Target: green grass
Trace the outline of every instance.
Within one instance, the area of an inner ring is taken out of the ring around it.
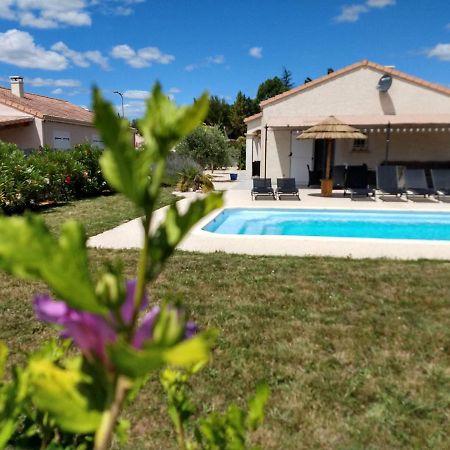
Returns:
[[[50,229],[56,233],[64,221],[70,219],[75,219],[82,222],[84,225],[88,236],[93,236],[114,227],[126,222],[139,216],[139,213],[130,201],[123,194],[113,194],[115,195],[97,197],[74,201],[61,205],[52,207],[42,211],[41,213]],[[159,200],[156,205],[156,209],[175,202],[178,198],[171,194],[173,187],[162,188]]]
[[[159,301],[168,289],[183,296],[194,318],[203,328],[214,327],[221,331],[210,365],[194,379],[195,402],[200,412],[211,407],[220,409],[233,400],[243,405],[259,380],[267,380],[272,390],[264,426],[254,437],[255,442],[267,449],[446,449],[450,440],[450,262],[432,261],[351,260],[326,258],[261,257],[177,253],[151,290],[152,300]],[[44,289],[40,284],[20,282],[0,274],[0,339],[6,340],[15,354],[37,347],[53,330],[33,319],[30,300],[33,292]],[[175,447],[156,375],[126,411],[133,424],[131,441],[124,449],[171,449]],[[105,259],[121,255],[126,260],[126,272],[131,275],[138,253],[132,252],[91,251],[95,271]]]

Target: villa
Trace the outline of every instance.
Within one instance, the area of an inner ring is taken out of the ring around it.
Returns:
[[[324,76],[264,101],[260,104],[262,112],[245,119],[247,125],[246,146],[246,164],[247,176],[258,176],[275,179],[279,177],[295,178],[297,185],[307,185],[309,180],[308,165],[311,171],[322,171],[325,163],[325,142],[321,140],[300,140],[295,138],[303,131],[331,115],[363,132],[369,138],[365,140],[341,140],[334,143],[332,158],[332,165],[357,165],[366,164],[370,170],[384,162],[403,164],[421,164],[425,167],[450,167],[450,88],[429,82],[396,70],[391,66],[384,66],[365,60],[339,70],[331,71]]]
[[[93,124],[93,113],[81,107],[60,99],[52,98],[25,92],[23,77],[10,77],[11,85],[10,89],[0,87],[0,141],[15,143],[19,147],[25,150],[37,148],[43,146],[64,150],[85,142],[101,147],[103,144]]]

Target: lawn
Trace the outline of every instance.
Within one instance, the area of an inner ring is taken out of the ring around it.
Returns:
[[[88,236],[93,236],[135,218],[139,215],[132,203],[122,194],[116,194],[114,195],[97,197],[74,201],[45,209],[41,213],[51,230],[57,232],[60,226],[65,220],[74,219],[81,221],[84,225]],[[172,195],[173,187],[162,188],[159,200],[156,205],[156,209],[175,202],[180,198]]]
[[[177,253],[151,290],[153,301],[159,301],[168,289],[183,296],[195,320],[203,327],[217,327],[221,332],[211,363],[194,381],[197,409],[222,408],[233,399],[242,405],[259,380],[267,380],[272,390],[264,426],[254,437],[255,442],[268,449],[447,449],[450,439],[450,263],[433,261],[356,260],[323,258],[262,257]],[[20,282],[0,273],[0,338],[7,342],[15,354],[38,347],[44,337],[55,333],[52,329],[33,320],[30,300],[32,293],[44,289],[41,284]],[[146,386],[141,396],[130,405],[126,414],[133,422],[132,439],[125,449],[175,449],[156,375]],[[108,258],[124,256],[126,270],[130,276],[138,255],[133,251],[119,252],[91,250],[94,271]]]

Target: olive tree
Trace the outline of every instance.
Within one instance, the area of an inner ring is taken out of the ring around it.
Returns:
[[[216,126],[201,125],[194,130],[191,134],[186,137],[177,145],[176,150],[177,153],[191,157],[193,159],[204,168],[208,168],[212,170],[216,168],[229,166],[230,162],[230,152],[228,143],[222,131]]]

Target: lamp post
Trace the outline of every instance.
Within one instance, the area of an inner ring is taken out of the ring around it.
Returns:
[[[115,91],[112,93],[120,95],[121,99],[122,118],[124,118],[124,108],[123,93],[122,93],[118,91]]]

